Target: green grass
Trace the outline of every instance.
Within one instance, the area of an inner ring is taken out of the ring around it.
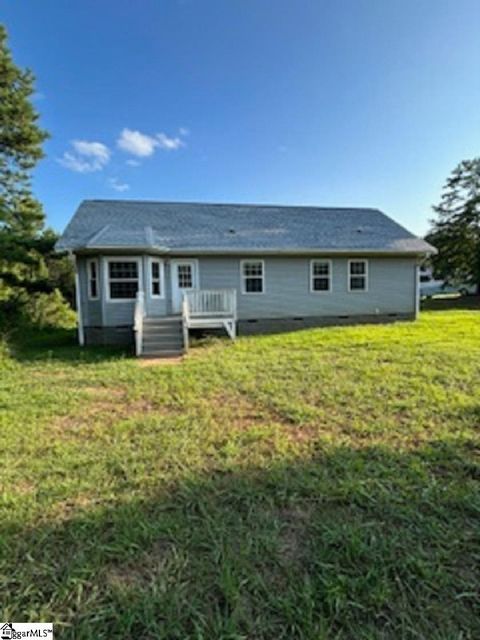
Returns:
[[[179,366],[144,366],[115,350],[79,349],[68,331],[27,336],[0,355],[0,599],[3,619],[55,621],[59,637],[82,639],[137,638],[251,640],[264,639],[479,639],[480,492],[480,314],[473,310],[425,312],[418,323],[312,330],[278,336],[241,338],[234,344],[219,339],[197,346]]]

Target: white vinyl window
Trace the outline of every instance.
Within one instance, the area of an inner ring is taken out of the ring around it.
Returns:
[[[138,259],[132,259],[123,258],[119,259],[107,259],[107,287],[108,299],[111,301],[119,301],[134,300],[139,289],[140,265]]]
[[[241,263],[242,293],[247,294],[260,294],[264,293],[265,286],[264,261],[262,260],[243,260]]]
[[[351,292],[360,292],[368,290],[368,264],[367,260],[349,260],[348,290]]]
[[[316,260],[311,260],[310,267],[310,277],[311,275],[310,286],[311,292],[316,293],[327,292],[331,291],[332,264],[330,260]]]
[[[164,274],[163,261],[158,259],[150,258],[150,294],[152,298],[164,298]]]
[[[88,281],[88,299],[93,300],[98,299],[99,295],[98,269],[98,259],[91,259],[87,261]]]

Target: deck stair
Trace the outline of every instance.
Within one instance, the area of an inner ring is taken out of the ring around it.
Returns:
[[[148,357],[171,357],[180,356],[189,349],[189,329],[214,329],[223,328],[233,341],[236,336],[236,291],[228,289],[219,289],[215,290],[191,290],[183,292],[182,307],[182,315],[149,317],[146,313],[145,296],[143,291],[137,291],[134,311],[133,326],[135,338],[135,352],[137,356]]]
[[[170,357],[181,356],[184,352],[184,340],[181,316],[151,317],[145,317],[143,321],[142,352],[141,353],[142,357]]]

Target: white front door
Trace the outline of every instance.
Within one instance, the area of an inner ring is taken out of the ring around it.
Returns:
[[[171,267],[172,291],[172,307],[173,313],[181,313],[182,301],[183,292],[196,289],[198,276],[197,271],[197,262],[194,260],[171,260]]]

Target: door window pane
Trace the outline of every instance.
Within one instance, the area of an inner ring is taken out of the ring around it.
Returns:
[[[183,289],[184,288],[188,289],[193,288],[193,279],[192,266],[188,264],[183,265],[177,265],[178,281],[178,287]]]

